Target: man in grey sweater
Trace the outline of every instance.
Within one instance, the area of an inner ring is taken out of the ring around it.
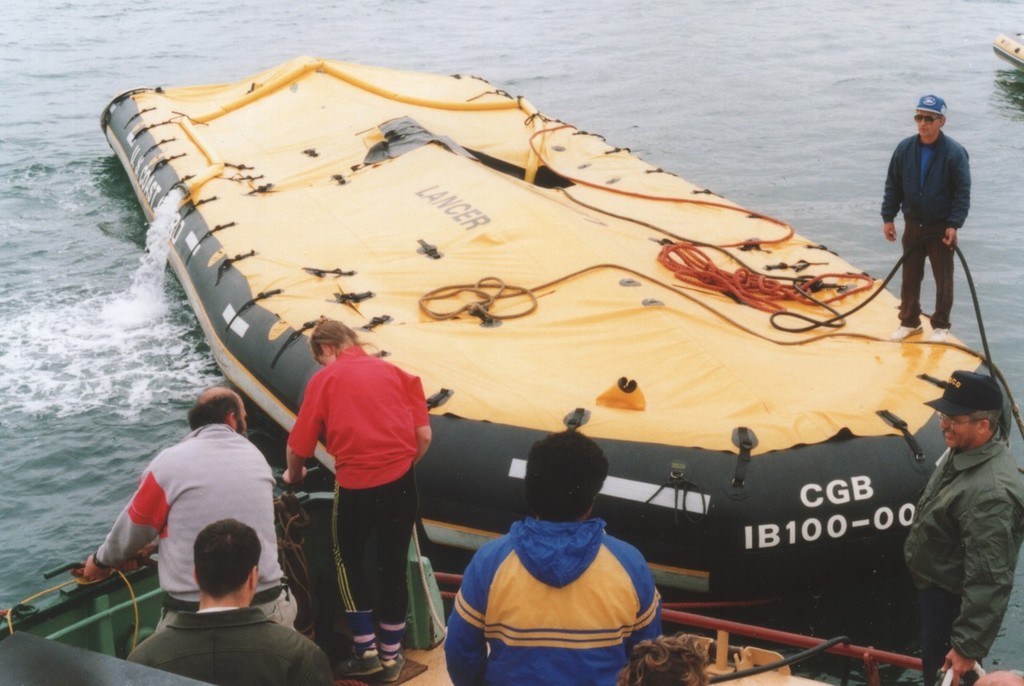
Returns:
[[[296,603],[282,583],[283,573],[278,560],[273,501],[274,476],[262,453],[246,438],[246,413],[241,397],[229,388],[214,387],[204,391],[188,414],[191,431],[183,440],[159,453],[142,473],[137,490],[115,522],[104,543],[85,562],[82,576],[91,580],[102,578],[153,540],[158,542],[160,587],[165,591],[164,614],[157,630],[161,630],[177,611],[198,609],[199,589],[193,574],[193,543],[198,533],[212,521],[232,517],[254,528],[263,546],[254,602],[272,619],[291,628],[297,612]]]

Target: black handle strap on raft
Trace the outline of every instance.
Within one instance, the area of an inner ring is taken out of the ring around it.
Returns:
[[[433,259],[441,259],[444,255],[438,251],[436,246],[430,244],[422,239],[418,239],[418,243],[421,247],[416,251],[420,254],[423,254]]]
[[[225,331],[229,330],[234,321],[242,314],[253,306],[258,302],[269,298],[284,292],[283,289],[275,289],[273,290],[259,293],[253,298],[241,306],[227,323],[225,327]]]
[[[375,297],[375,292],[369,291],[359,293],[338,292],[334,294],[335,300],[339,303],[343,304],[358,303],[371,298]]]
[[[834,290],[840,295],[855,287],[851,284],[839,284],[824,281],[817,277],[804,276],[796,282],[796,287],[805,289],[810,293],[817,293],[825,289]]]
[[[638,386],[637,382],[626,377],[620,377],[617,382],[618,388],[626,394],[635,392]]]
[[[944,390],[948,384],[947,385],[947,381],[922,373],[916,377],[930,383]]]
[[[188,256],[186,259],[186,264],[187,266],[192,257],[199,248],[200,244],[215,233],[224,229],[236,226],[236,222],[231,222],[215,226],[204,234],[196,243],[190,251]]]
[[[293,331],[285,341],[275,355],[271,363],[271,370],[275,367],[280,357],[296,340],[302,336],[304,332],[312,328],[317,324],[317,320],[313,320],[306,322],[298,329]]]
[[[274,183],[269,183],[258,186],[251,191],[246,195],[254,195],[263,194],[271,192],[274,187]]]
[[[900,431],[914,454],[917,462],[923,462],[925,458],[925,454],[909,429],[907,422],[903,420],[888,410],[880,410],[875,413],[880,417],[891,427]]]
[[[590,411],[583,408],[577,408],[563,418],[563,422],[570,431],[575,431],[588,422],[590,417]]]
[[[777,270],[791,270],[798,273],[805,270],[811,266],[818,266],[827,265],[827,263],[821,262],[810,262],[802,259],[791,265],[784,262],[772,265],[766,265],[765,269],[768,271]]]
[[[154,166],[153,169],[154,172],[160,169],[165,165],[171,161],[182,157],[186,156],[186,153],[181,153],[169,157],[160,159]]]
[[[303,271],[304,271],[319,278],[322,278],[329,274],[336,276],[353,276],[357,274],[355,270],[349,271],[343,270],[339,268],[329,269],[323,269],[312,267],[303,267]]]
[[[239,254],[232,258],[225,258],[218,267],[218,276],[216,282],[218,286],[223,275],[234,263],[256,255],[255,250],[251,250],[249,253]]]
[[[426,405],[428,410],[430,410],[445,404],[451,397],[454,393],[452,389],[442,388],[437,392],[426,399]]]
[[[133,137],[137,138],[139,134],[149,131],[158,127],[167,125],[172,124],[177,124],[176,119],[169,119],[162,122],[153,123],[140,128],[137,131],[133,132]]]
[[[148,112],[152,111],[156,109],[156,107],[149,107],[141,109],[133,115],[127,120],[123,126],[123,131],[127,131],[134,121],[139,118],[144,114]],[[108,121],[104,120],[103,124],[106,125]],[[107,113],[104,113],[106,117]]]
[[[391,322],[393,318],[389,315],[380,315],[382,316],[373,317],[370,322],[359,328],[368,332],[381,325]]]
[[[143,153],[142,157],[145,158],[152,152],[159,147],[168,143],[177,141],[173,136],[172,138],[163,139],[157,142],[152,145]]]
[[[182,218],[185,219],[201,205],[210,202],[218,200],[219,196],[212,196],[212,197],[198,200],[200,201],[190,202],[187,208],[182,215]],[[194,176],[193,174],[182,179],[182,183],[181,185],[187,196],[187,188],[183,184]]]
[[[679,513],[681,508],[689,523],[699,523],[707,517],[706,501],[703,493],[699,486],[685,477],[685,464],[672,463],[668,480],[664,483],[646,500],[644,504],[650,504],[665,488],[673,488],[673,514],[674,524],[679,524]],[[698,515],[690,516],[685,507],[686,497],[692,489],[701,495],[702,510]],[[680,507],[680,491],[682,491],[682,507]]]
[[[733,488],[741,488],[744,486],[747,470],[750,462],[752,449],[758,445],[758,441],[753,431],[746,427],[738,427],[733,430],[732,437],[732,442],[740,450],[732,483]]]

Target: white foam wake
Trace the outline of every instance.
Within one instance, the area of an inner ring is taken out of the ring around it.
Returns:
[[[120,280],[128,286],[118,290],[118,274],[90,272],[87,266],[72,276],[64,275],[64,282],[44,302],[28,297],[24,310],[7,323],[16,334],[0,344],[0,414],[12,411],[70,416],[103,407],[125,417],[136,418],[151,404],[174,399],[191,399],[201,387],[220,380],[210,356],[199,349],[193,319],[184,302],[169,298],[166,263],[170,236],[181,200],[180,192],[172,191],[161,203],[147,233],[146,249],[134,271]],[[95,270],[107,270],[100,259]]]

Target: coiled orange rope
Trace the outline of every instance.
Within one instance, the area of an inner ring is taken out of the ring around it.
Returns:
[[[730,273],[716,266],[704,252],[692,244],[684,243],[674,243],[663,246],[657,260],[683,282],[732,296],[742,303],[768,313],[783,311],[780,301],[795,300],[800,297],[796,290],[776,279],[741,268]]]

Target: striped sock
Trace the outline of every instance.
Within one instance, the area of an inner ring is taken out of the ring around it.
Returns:
[[[392,624],[381,622],[380,627],[380,643],[381,659],[386,660],[392,660],[396,658],[401,646],[401,642],[406,629],[406,623],[404,622]]]
[[[347,611],[346,615],[349,626],[352,631],[356,654],[363,657],[367,652],[376,648],[376,637],[374,631],[374,624],[372,611]]]

